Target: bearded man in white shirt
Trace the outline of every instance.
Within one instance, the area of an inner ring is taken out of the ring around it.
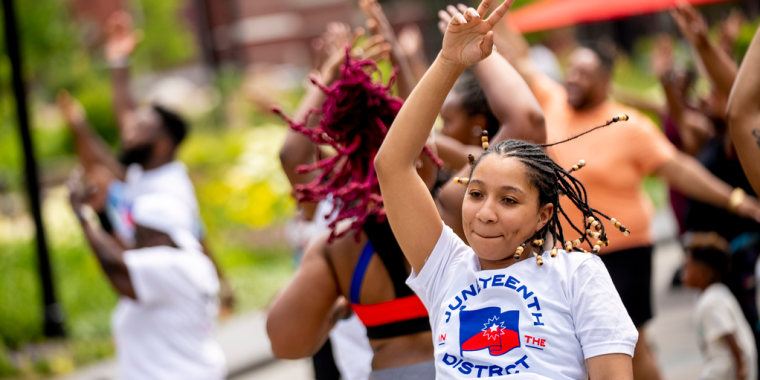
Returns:
[[[120,299],[112,318],[112,329],[115,339],[120,379],[199,379],[209,380],[224,379],[227,367],[221,349],[213,339],[212,334],[219,308],[218,298],[219,284],[214,265],[201,251],[201,246],[191,231],[193,224],[192,214],[182,201],[163,194],[148,194],[135,199],[133,217],[136,223],[134,249],[124,250],[113,237],[101,229],[87,217],[86,188],[70,182],[70,201],[88,242],[115,291],[119,293]]]

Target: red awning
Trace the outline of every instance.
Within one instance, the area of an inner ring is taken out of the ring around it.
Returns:
[[[527,5],[509,14],[509,23],[518,30],[524,33],[564,27],[581,23],[609,20],[665,10],[675,6],[680,0],[540,0],[540,1]],[[728,0],[688,0],[692,4],[697,5],[718,2]]]

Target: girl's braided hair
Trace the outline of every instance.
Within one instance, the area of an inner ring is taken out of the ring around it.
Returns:
[[[535,144],[520,140],[507,140],[488,146],[487,137],[483,137],[485,152],[476,160],[471,157],[471,167],[470,176],[481,160],[491,154],[516,158],[526,166],[531,184],[539,191],[539,205],[550,204],[554,206],[553,215],[543,228],[532,237],[535,246],[542,246],[544,237],[551,237],[555,244],[564,242],[566,251],[582,250],[581,246],[585,241],[595,254],[604,246],[609,244],[604,225],[599,217],[610,220],[614,226],[626,235],[631,232],[618,221],[589,206],[587,193],[583,184],[571,174],[585,165],[583,159],[567,171],[551,159],[543,148],[561,144],[579,137],[585,134],[619,121],[628,120],[628,115],[619,115],[604,124],[564,140],[549,144]],[[583,215],[582,224],[572,220],[562,207],[559,201],[560,195],[564,195]],[[573,241],[566,241],[560,218],[565,219],[573,230],[580,234],[579,238]],[[459,182],[467,184],[467,179],[454,179]],[[556,255],[556,250],[552,249],[552,255]],[[539,249],[540,256],[543,250]],[[542,262],[539,256],[538,263]]]
[[[310,183],[294,187],[297,202],[318,202],[332,196],[335,208],[328,214],[335,217],[328,225],[331,230],[330,241],[353,230],[358,234],[368,217],[373,214],[382,222],[385,218],[385,211],[374,167],[374,158],[403,103],[401,99],[391,95],[391,89],[396,77],[395,71],[387,86],[373,80],[373,74],[381,75],[374,60],[352,60],[347,47],[345,62],[341,70],[341,78],[327,88],[312,78],[311,82],[320,87],[327,97],[319,110],[311,110],[302,122],[292,120],[275,108],[276,113],[283,117],[293,130],[306,136],[316,144],[330,146],[337,154],[327,157],[319,157],[315,164],[301,166],[297,169],[299,173],[318,172],[317,178]],[[321,114],[319,125],[309,129],[305,124],[312,114]],[[339,233],[336,229],[338,221],[354,218],[349,228]],[[440,167],[441,161],[426,147],[425,152]]]

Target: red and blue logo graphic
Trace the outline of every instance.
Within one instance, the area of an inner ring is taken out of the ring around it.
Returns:
[[[519,331],[519,311],[513,310],[504,312],[498,307],[487,307],[482,309],[472,310],[462,310],[459,315],[460,321],[460,344],[461,352],[468,351],[476,351],[488,348],[490,355],[496,356],[505,354],[511,350],[520,346]]]

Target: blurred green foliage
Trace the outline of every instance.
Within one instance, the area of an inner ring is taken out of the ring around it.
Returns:
[[[6,377],[13,376],[18,374],[18,370],[9,362],[7,349],[4,345],[2,341],[0,341],[0,377]]]
[[[79,99],[85,108],[92,126],[112,145],[116,144],[117,130],[112,110],[108,68],[103,61],[99,45],[87,46],[87,28],[71,17],[66,1],[51,0],[19,1],[15,2],[23,58],[25,79],[28,84],[29,113],[34,135],[35,149],[42,161],[55,161],[61,157],[73,155],[73,146],[65,130],[60,130],[61,125],[51,125],[50,118],[41,117],[54,101],[56,93],[61,89],[66,89]],[[196,56],[196,45],[188,25],[183,25],[181,13],[184,2],[180,0],[142,0],[134,3],[135,27],[142,30],[142,40],[131,59],[137,73],[176,66],[187,62]],[[18,189],[21,183],[20,171],[21,159],[16,123],[15,103],[12,97],[4,96],[0,98],[0,188]],[[4,31],[0,31],[0,93],[11,94],[10,65],[7,58]]]
[[[190,32],[191,25],[183,23],[184,18],[180,13],[187,2],[180,0],[142,0],[132,4],[140,4],[141,13],[135,15],[135,27],[142,31],[143,38],[134,55],[134,65],[137,70],[148,70],[152,71],[174,67],[180,64],[186,63],[197,54],[197,44]]]
[[[196,130],[183,145],[179,157],[190,167],[204,219],[207,225],[209,235],[214,236],[231,229],[241,229],[260,228],[282,220],[284,216],[292,215],[294,211],[294,204],[289,194],[290,186],[277,163],[277,155],[285,135],[285,127],[276,125],[262,125],[247,129],[232,129],[222,133],[212,130]]]
[[[741,61],[746,53],[752,40],[755,35],[757,30],[760,25],[760,18],[752,21],[745,23],[740,27],[740,31],[734,46],[735,58],[737,62],[741,62]]]

